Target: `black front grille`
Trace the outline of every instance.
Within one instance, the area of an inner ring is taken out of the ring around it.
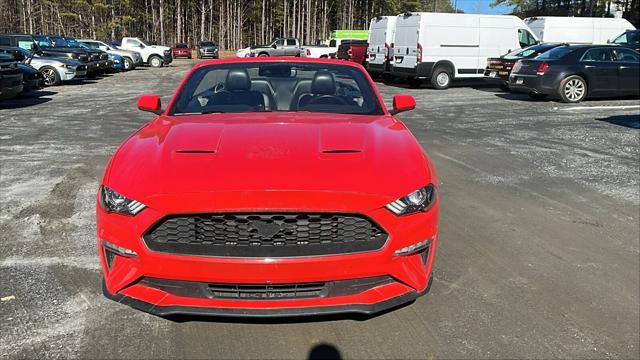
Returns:
[[[195,298],[253,300],[271,300],[333,297],[354,295],[381,286],[387,285],[396,282],[390,277],[385,275],[375,277],[319,282],[276,284],[247,284],[213,283],[165,279],[146,277],[140,279],[139,284],[148,287],[158,289],[177,296]]]
[[[387,234],[379,226],[364,216],[352,214],[316,213],[223,213],[213,214],[177,215],[165,218],[149,230],[143,237],[146,244],[153,251],[180,254],[235,257],[284,257],[341,254],[375,250],[381,248],[387,240]]]
[[[310,298],[322,296],[326,289],[326,283],[322,282],[320,283],[284,284],[272,285],[255,285],[233,284],[208,284],[208,288],[214,298],[249,299],[276,299],[299,298]]]
[[[89,59],[88,55],[79,55],[78,58],[79,61],[82,62],[88,62],[89,60]]]

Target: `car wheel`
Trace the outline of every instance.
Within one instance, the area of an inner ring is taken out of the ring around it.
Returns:
[[[269,57],[269,54],[267,53],[261,53],[257,56],[260,57]]]
[[[132,60],[129,58],[126,57],[125,56],[123,66],[124,64],[124,70],[127,71],[132,70],[134,65]]]
[[[46,86],[56,86],[60,84],[61,82],[60,76],[54,68],[46,66],[40,69],[40,71],[44,78],[44,82]]]
[[[436,89],[440,89],[441,90],[449,88],[451,81],[451,74],[448,68],[442,66],[438,66],[432,74],[431,81],[432,86]]]
[[[418,78],[408,78],[407,81],[410,87],[414,88],[418,88],[421,86],[422,82],[422,80]]]
[[[569,103],[576,103],[582,101],[586,97],[587,93],[587,85],[585,80],[581,77],[577,75],[573,75],[568,77],[567,77],[560,82],[559,91],[560,98],[562,102]]]
[[[547,95],[545,94],[543,94],[531,92],[528,93],[529,97],[530,97],[535,100],[542,100],[546,98],[547,98]]]
[[[162,59],[160,57],[156,56],[152,56],[149,62],[152,67],[157,68],[162,67],[163,63]]]

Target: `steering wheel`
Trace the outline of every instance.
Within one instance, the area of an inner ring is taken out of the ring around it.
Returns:
[[[315,97],[311,98],[311,99],[307,105],[348,105],[347,101],[340,97],[338,97],[334,95],[321,95],[323,96]]]

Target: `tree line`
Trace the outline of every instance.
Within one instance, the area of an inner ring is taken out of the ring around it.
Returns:
[[[178,43],[186,43],[192,46],[200,41],[207,40],[217,42],[222,49],[237,49],[251,45],[269,43],[274,37],[295,36],[306,44],[315,44],[327,38],[333,29],[367,29],[371,18],[380,15],[392,15],[408,11],[426,11],[453,12],[451,0],[0,0],[0,32],[12,32],[36,34],[57,34],[82,38],[90,38],[108,41],[120,39],[124,36],[136,36],[161,44],[172,46]]]
[[[577,16],[600,17],[611,17],[619,13],[636,27],[640,27],[640,0],[494,0],[492,6],[496,6],[505,5],[513,8],[513,13],[522,17],[543,16]]]

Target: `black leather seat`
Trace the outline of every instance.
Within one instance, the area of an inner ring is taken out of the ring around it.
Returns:
[[[251,90],[252,86],[250,77],[246,69],[231,69],[227,74],[225,82],[224,89],[213,96],[212,101],[213,105],[230,106],[246,106],[248,110],[264,110],[265,106],[264,98],[262,92]]]
[[[311,105],[333,105],[345,104],[342,100],[336,96],[336,82],[334,76],[331,72],[324,70],[318,70],[316,73],[311,83],[310,92],[302,94],[297,98],[296,107],[298,109]]]

